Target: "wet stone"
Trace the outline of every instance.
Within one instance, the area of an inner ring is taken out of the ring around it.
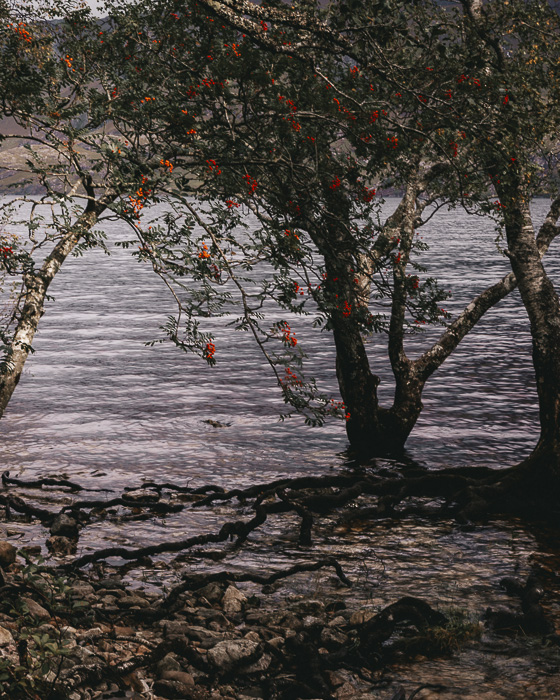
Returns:
[[[6,541],[0,541],[0,566],[4,567],[4,568],[8,567],[15,562],[17,550],[12,544]]]
[[[78,522],[73,518],[65,514],[57,515],[49,528],[51,535],[72,538],[78,538],[79,533]]]

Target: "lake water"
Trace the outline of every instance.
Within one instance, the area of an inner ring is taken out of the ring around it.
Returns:
[[[280,423],[277,417],[283,406],[269,371],[248,334],[216,326],[218,365],[209,369],[204,361],[164,344],[146,348],[144,343],[162,335],[159,327],[174,309],[170,293],[145,265],[137,264],[127,251],[114,248],[109,257],[98,249],[68,260],[50,288],[55,301],[49,302],[21,381],[0,425],[2,465],[21,474],[66,472],[82,479],[97,470],[110,472],[113,484],[143,477],[245,483],[282,474],[316,471],[340,464],[347,445],[343,423],[334,419],[321,428],[307,428],[299,417]],[[410,458],[428,466],[483,464],[499,467],[516,462],[528,454],[539,433],[527,317],[516,292],[491,310],[425,387],[423,413],[406,447]],[[421,232],[432,248],[420,259],[454,296],[445,306],[455,312],[508,269],[508,263],[495,246],[493,224],[457,211],[441,211]],[[336,396],[333,351],[330,335],[313,331],[299,319],[292,319],[299,340],[311,358],[316,375],[327,392]],[[373,337],[368,346],[372,368],[381,375],[380,397],[389,404],[392,387],[383,336]],[[436,337],[436,329],[409,339],[410,355]],[[539,199],[534,205],[536,218],[542,220],[548,202]],[[557,275],[558,262],[553,248],[546,264]],[[219,430],[203,422],[209,418],[231,425]],[[111,240],[123,235],[112,223],[106,228]],[[397,203],[389,199],[387,209]]]

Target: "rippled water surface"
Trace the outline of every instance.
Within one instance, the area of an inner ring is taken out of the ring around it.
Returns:
[[[1,426],[3,463],[13,469],[90,473],[93,469],[111,470],[113,480],[148,475],[207,480],[209,476],[243,482],[276,474],[320,469],[337,463],[337,454],[347,448],[343,424],[334,420],[322,429],[307,429],[298,418],[280,424],[276,418],[282,405],[272,379],[248,334],[216,327],[218,365],[214,368],[165,344],[145,348],[144,343],[162,335],[158,328],[175,309],[170,294],[148,269],[134,261],[128,252],[112,247],[110,257],[98,249],[68,260],[50,288],[55,300],[49,302],[34,344],[36,353],[31,357]],[[526,316],[516,292],[492,309],[427,385],[424,396],[425,409],[407,446],[410,458],[430,466],[471,463],[504,466],[527,454],[537,437],[537,418]],[[507,259],[496,248],[492,223],[455,211],[441,211],[421,232],[432,248],[420,259],[453,295],[446,307],[455,312],[508,269]],[[312,331],[297,320],[293,323],[325,389],[335,395],[332,346],[328,334]],[[382,376],[381,395],[388,403],[391,397],[391,378],[382,337],[372,339],[369,345],[372,368]],[[410,355],[436,336],[437,331],[409,338]],[[231,424],[228,429],[216,429],[202,422],[208,418]],[[537,219],[544,217],[547,201],[538,199],[534,206]],[[547,262],[555,274],[558,270],[557,254],[552,249]],[[106,230],[112,240],[127,234],[110,227]]]
[[[280,423],[277,416],[283,405],[273,382],[248,333],[235,332],[215,322],[218,365],[214,368],[165,344],[146,348],[145,343],[162,335],[158,328],[175,308],[168,292],[146,267],[131,259],[129,252],[112,248],[110,257],[98,249],[69,260],[50,288],[55,300],[48,303],[26,370],[0,426],[2,467],[22,477],[65,475],[87,486],[109,489],[107,496],[147,479],[194,485],[216,483],[229,487],[270,480],[280,475],[321,474],[344,466],[346,443],[343,423],[332,421],[322,428],[308,428],[297,418]],[[363,529],[344,528],[334,522],[324,527],[312,552],[300,551],[289,533],[273,524],[253,538],[238,566],[256,561],[272,570],[295,558],[314,559],[318,552],[336,553],[357,583],[356,594],[364,604],[382,605],[408,594],[469,609],[473,615],[503,601],[496,585],[504,575],[527,576],[532,560],[554,555],[521,525],[494,525],[466,534],[450,523],[432,527],[412,521],[392,527],[376,525]],[[539,433],[527,317],[516,293],[492,309],[427,385],[424,395],[425,409],[407,446],[409,458],[430,468],[474,464],[499,468],[519,461],[529,453]],[[421,262],[454,294],[446,308],[457,313],[479,292],[508,271],[508,261],[497,249],[493,224],[455,211],[440,211],[421,232],[431,247]],[[560,697],[560,687],[529,653],[522,682],[516,680],[501,651],[492,651],[481,660],[474,651],[463,654],[460,662],[422,662],[418,677],[429,683],[447,673],[459,691],[449,697],[472,697],[464,690],[470,678],[475,688],[473,697]],[[107,530],[102,524],[85,529],[79,543],[84,552],[110,542],[135,546],[212,530],[234,515],[230,505],[207,511],[187,509],[173,518]],[[331,339],[294,319],[292,323],[324,389],[336,396]],[[382,338],[373,338],[368,345],[372,367],[382,378],[379,395],[388,403],[391,397],[391,378]],[[412,356],[437,336],[437,330],[409,338],[409,351]],[[553,245],[546,263],[552,275],[558,280],[558,257]],[[24,541],[41,537],[15,525],[9,531]],[[547,201],[534,202],[535,219],[543,219]],[[203,421],[212,419],[229,425],[217,429]],[[109,240],[116,240],[122,233],[109,227]],[[507,677],[500,688],[494,677]]]

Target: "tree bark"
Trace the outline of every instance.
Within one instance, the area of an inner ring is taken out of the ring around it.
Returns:
[[[543,266],[528,204],[519,179],[513,185],[497,187],[503,209],[506,234],[511,265],[517,279],[522,300],[529,317],[532,340],[534,365],[539,403],[539,413],[541,432],[535,451],[558,454],[560,445],[560,302],[554,287]]]
[[[100,215],[115,197],[110,195],[106,195],[94,202],[90,200],[86,208],[74,225],[59,241],[45,260],[41,268],[25,274],[23,280],[25,290],[22,295],[22,301],[17,323],[10,345],[0,366],[0,416],[1,418],[19,382],[26,361],[32,349],[32,344],[40,319],[44,312],[44,304],[49,286],[66,259],[84,235],[96,224]]]

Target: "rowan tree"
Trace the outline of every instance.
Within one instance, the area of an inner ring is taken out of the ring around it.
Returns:
[[[423,7],[433,19],[418,26],[416,51],[428,45],[430,33],[438,39],[430,48],[432,61],[415,61],[416,70],[426,68],[435,80],[430,88],[420,93],[411,71],[407,80],[399,80],[404,66],[374,43],[379,61],[368,60],[366,34],[373,22],[358,22],[354,13],[351,25],[343,22],[351,9],[359,13],[358,4],[340,2],[342,22],[322,20],[313,13],[292,11],[280,6],[259,6],[243,2],[203,0],[204,5],[272,51],[283,53],[290,51],[262,31],[262,22],[277,22],[301,32],[306,38],[293,49],[293,55],[303,56],[302,48],[311,36],[316,40],[313,59],[327,40],[363,68],[372,67],[402,85],[402,94],[413,92],[425,106],[418,128],[431,143],[430,161],[447,148],[449,166],[439,181],[440,195],[470,212],[492,216],[503,228],[513,271],[494,290],[499,295],[519,282],[519,290],[530,320],[541,423],[541,437],[531,457],[511,470],[484,478],[483,486],[472,484],[457,496],[455,483],[452,488],[456,498],[471,505],[471,513],[510,508],[555,512],[558,488],[559,320],[558,295],[542,264],[542,256],[559,231],[558,220],[560,209],[557,186],[558,74],[558,8],[551,2],[482,2],[466,0],[440,8],[433,3],[414,3],[412,13]],[[543,226],[536,231],[528,208],[531,196],[544,193],[552,196],[551,206]],[[434,346],[426,358],[430,361],[439,358],[446,347],[446,342]],[[400,3],[382,3],[395,11]]]
[[[423,385],[486,311],[516,286],[513,273],[481,293],[443,332],[437,342],[417,359],[409,358],[405,348],[405,335],[426,323],[445,321],[442,290],[419,270],[417,231],[431,207],[451,202],[490,215],[499,214],[489,194],[488,181],[472,133],[463,128],[467,121],[486,124],[472,104],[483,83],[472,71],[466,29],[470,15],[435,3],[332,3],[326,11],[307,3],[255,5],[247,2],[211,2],[191,3],[156,3],[152,13],[137,5],[112,13],[115,26],[128,33],[137,65],[147,66],[147,72],[122,75],[130,90],[143,90],[142,85],[157,83],[158,110],[145,137],[174,169],[174,190],[168,193],[175,212],[163,225],[144,229],[145,253],[171,284],[191,278],[181,302],[187,321],[183,334],[175,320],[168,325],[170,338],[214,361],[220,351],[200,344],[201,320],[208,314],[221,312],[236,299],[240,304],[239,327],[250,330],[270,363],[286,401],[315,423],[334,412],[344,417],[351,446],[372,455],[401,450],[420,413]],[[333,335],[337,353],[337,373],[343,404],[334,403],[305,375],[302,350],[281,311],[316,314],[318,324]],[[385,410],[376,399],[379,378],[371,368],[363,339],[371,332],[385,332],[396,385],[394,404]],[[380,221],[375,189],[390,183],[404,192],[399,208],[387,221]],[[247,270],[259,264],[273,267],[261,289],[253,287]],[[203,213],[178,192],[193,192],[193,180],[198,183],[198,197],[208,202]],[[276,304],[277,320],[272,324],[261,316],[263,304]],[[258,230],[243,229],[243,216],[248,210],[259,219]],[[197,51],[205,67],[195,80],[191,65],[193,51]],[[479,70],[484,71],[489,59],[484,54]],[[282,351],[272,349],[275,338]],[[133,30],[142,25],[141,37]]]
[[[136,119],[132,127],[125,111],[120,109],[120,121],[114,118],[113,107],[120,99],[112,78],[121,71],[122,52],[115,58],[105,48],[106,26],[85,7],[77,10],[54,3],[55,20],[47,5],[24,21],[18,10],[6,7],[0,30],[0,61],[3,73],[1,113],[4,118],[1,137],[12,158],[3,165],[18,194],[2,203],[2,222],[5,232],[0,235],[0,267],[5,281],[15,283],[9,303],[5,305],[0,332],[2,356],[0,364],[0,416],[5,409],[18,383],[43,311],[50,284],[69,255],[82,253],[92,246],[103,245],[102,220],[107,217],[118,218],[134,230],[144,206],[167,175],[160,156],[144,144],[143,132],[148,122]],[[135,114],[149,103],[150,97],[136,98],[127,110]],[[22,195],[26,188],[35,194]]]

